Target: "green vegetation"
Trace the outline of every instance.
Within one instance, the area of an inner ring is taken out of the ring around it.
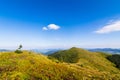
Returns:
[[[119,68],[120,70],[120,55],[118,54],[114,54],[112,55],[107,57],[108,59],[109,60],[115,64],[117,68]]]
[[[73,48],[69,50],[59,51],[53,54],[48,55],[50,58],[50,56],[56,59],[57,59],[62,62],[73,63],[74,63],[78,62],[79,58],[79,52],[74,50],[76,49],[73,47]]]
[[[8,79],[6,80],[63,80],[61,79],[65,80],[69,79],[71,80],[75,80],[77,79],[76,75],[72,75],[75,74],[77,74],[77,72],[74,72],[71,68],[64,64],[58,64],[54,62],[53,62],[47,58],[47,57],[40,54],[30,53],[32,52],[23,51],[23,53],[21,54],[17,54],[13,52],[5,53],[1,53],[0,56],[0,79],[4,80]]]
[[[25,51],[21,51],[23,52],[22,54],[18,54],[14,52],[1,52],[0,55],[0,80],[120,80],[120,70],[116,68],[114,63],[110,62],[106,57],[110,56],[109,54],[99,53],[95,53],[87,51],[82,49],[76,48],[71,48],[71,49],[55,53],[55,56],[50,55],[48,57],[41,54],[37,54],[33,52]],[[60,56],[57,56],[58,55]],[[62,58],[59,58],[60,57]]]
[[[49,55],[50,56],[63,62],[71,62],[71,58],[69,57],[70,58],[65,58],[72,55],[70,54],[75,55],[77,54],[79,56],[75,57],[77,56],[72,56],[73,62],[75,58],[76,62],[74,64],[70,64],[70,65],[74,65],[75,69],[77,66],[77,68],[81,68],[81,67],[85,69],[85,70],[87,69],[91,71],[96,71],[94,72],[98,71],[97,73],[101,72],[100,73],[100,74],[103,73],[107,74],[107,75],[112,77],[113,76],[118,76],[116,77],[117,79],[118,80],[120,79],[120,70],[115,67],[115,64],[110,62],[107,58],[108,57],[112,55],[100,52],[90,52],[86,50],[78,48],[72,47],[74,48],[72,48],[68,50],[56,52],[56,53]],[[108,79],[107,77],[106,79]]]

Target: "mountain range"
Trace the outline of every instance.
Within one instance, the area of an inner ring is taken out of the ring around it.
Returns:
[[[120,49],[107,48],[96,48],[94,49],[88,49],[89,51],[96,52],[102,52],[114,54],[120,54]]]
[[[101,48],[87,49],[86,48],[84,49],[92,52],[103,52],[113,54],[120,54],[120,49],[106,48]],[[29,50],[31,51],[44,54],[47,55],[54,53],[61,50],[67,50],[65,49],[61,49],[63,48],[59,49],[33,49]]]

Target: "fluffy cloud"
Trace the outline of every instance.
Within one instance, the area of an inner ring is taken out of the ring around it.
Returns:
[[[48,29],[54,30],[58,30],[60,27],[60,26],[53,24],[49,24],[48,27]]]
[[[120,21],[114,21],[116,22],[112,22],[105,26],[102,26],[104,27],[98,30],[94,32],[100,34],[115,32],[118,31],[120,31]]]
[[[56,30],[60,29],[60,26],[59,26],[55,24],[50,24],[46,27],[41,28],[44,30]]]

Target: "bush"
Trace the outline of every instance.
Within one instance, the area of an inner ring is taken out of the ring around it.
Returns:
[[[19,54],[20,53],[24,53],[20,50],[17,50],[14,52]]]

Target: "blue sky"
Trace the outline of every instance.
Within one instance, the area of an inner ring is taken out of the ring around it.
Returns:
[[[15,49],[19,44],[23,45],[24,49],[33,48],[67,48],[75,46],[85,48],[102,48],[106,47],[115,48],[120,48],[120,42],[119,44],[120,38],[120,4],[119,6],[120,0],[0,0],[0,48],[11,48]]]

